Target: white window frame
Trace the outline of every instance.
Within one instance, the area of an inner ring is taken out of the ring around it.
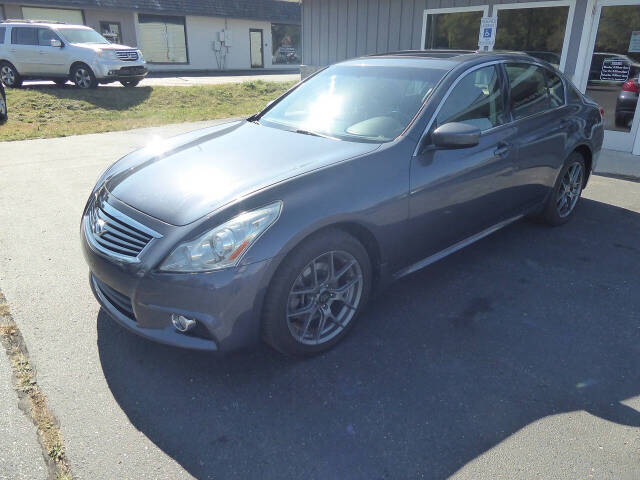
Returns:
[[[456,13],[480,11],[483,12],[483,16],[486,17],[489,15],[489,6],[487,3],[486,5],[482,5],[462,7],[452,7],[444,8],[428,9],[424,10],[423,17],[423,21],[421,41],[421,45],[420,50],[425,50],[425,46],[427,21],[427,16],[431,14],[437,14]],[[479,36],[480,25],[479,23],[478,28],[478,34]]]
[[[589,0],[588,2],[575,72],[574,81],[582,93],[586,92],[592,56],[589,54],[594,51],[602,8],[608,6],[619,6],[640,5],[640,0]],[[637,105],[630,132],[620,132],[612,130],[605,130],[604,148],[632,153],[634,155],[640,155],[640,110]]]
[[[499,10],[506,10],[551,7],[569,7],[565,29],[565,35],[564,37],[559,68],[562,72],[565,68],[569,44],[571,37],[571,32],[575,8],[576,0],[555,0],[550,1],[530,2],[503,4],[494,4],[491,17],[498,18],[497,31],[500,32]]]

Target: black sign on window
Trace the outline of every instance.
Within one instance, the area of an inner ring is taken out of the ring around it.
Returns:
[[[607,58],[603,60],[602,67],[600,74],[600,80],[604,81],[621,82],[625,82],[628,78],[630,70],[630,64],[622,59],[613,57],[611,58]]]

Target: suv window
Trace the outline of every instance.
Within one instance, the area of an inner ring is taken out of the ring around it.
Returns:
[[[550,98],[546,85],[545,77],[543,69],[534,65],[528,64],[507,64],[506,69],[511,91],[511,103],[512,113],[515,120],[522,118],[547,110],[551,108]]]
[[[436,126],[451,122],[460,122],[469,124],[485,130],[505,123],[504,102],[498,72],[495,66],[488,66],[473,71],[465,75],[454,88],[446,100],[436,118]]]
[[[5,40],[6,31],[6,27],[0,27],[0,44],[3,44]]]
[[[553,108],[559,107],[565,104],[565,99],[564,86],[562,81],[560,77],[554,73],[548,70],[546,71],[547,77],[547,85],[550,97],[551,105],[552,109]]]
[[[60,39],[51,29],[45,28],[38,28],[38,41],[40,46],[51,46],[51,40],[56,39]]]
[[[32,27],[13,27],[11,35],[11,43],[21,45],[37,45],[37,29]]]

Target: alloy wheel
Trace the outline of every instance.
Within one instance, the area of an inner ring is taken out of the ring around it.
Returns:
[[[298,342],[307,345],[319,345],[330,341],[346,328],[353,319],[362,298],[364,282],[361,266],[354,256],[344,251],[330,251],[317,257],[306,265],[293,284],[288,297],[287,306],[287,324],[292,335]]]
[[[583,184],[584,170],[583,166],[580,162],[576,162],[570,165],[562,179],[556,198],[556,208],[560,217],[564,218],[571,214],[577,203],[580,196]]]
[[[0,121],[4,120],[7,116],[7,110],[6,103],[4,98],[0,93]]]
[[[15,73],[11,67],[7,65],[3,65],[0,69],[0,79],[7,87],[11,87],[15,84],[16,80]]]
[[[85,68],[81,67],[76,69],[74,76],[74,82],[79,88],[86,89],[90,87],[92,82],[91,73]]]

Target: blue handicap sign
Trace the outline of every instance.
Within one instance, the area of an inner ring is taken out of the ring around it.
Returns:
[[[483,38],[491,38],[492,34],[492,28],[484,28],[483,34]]]

